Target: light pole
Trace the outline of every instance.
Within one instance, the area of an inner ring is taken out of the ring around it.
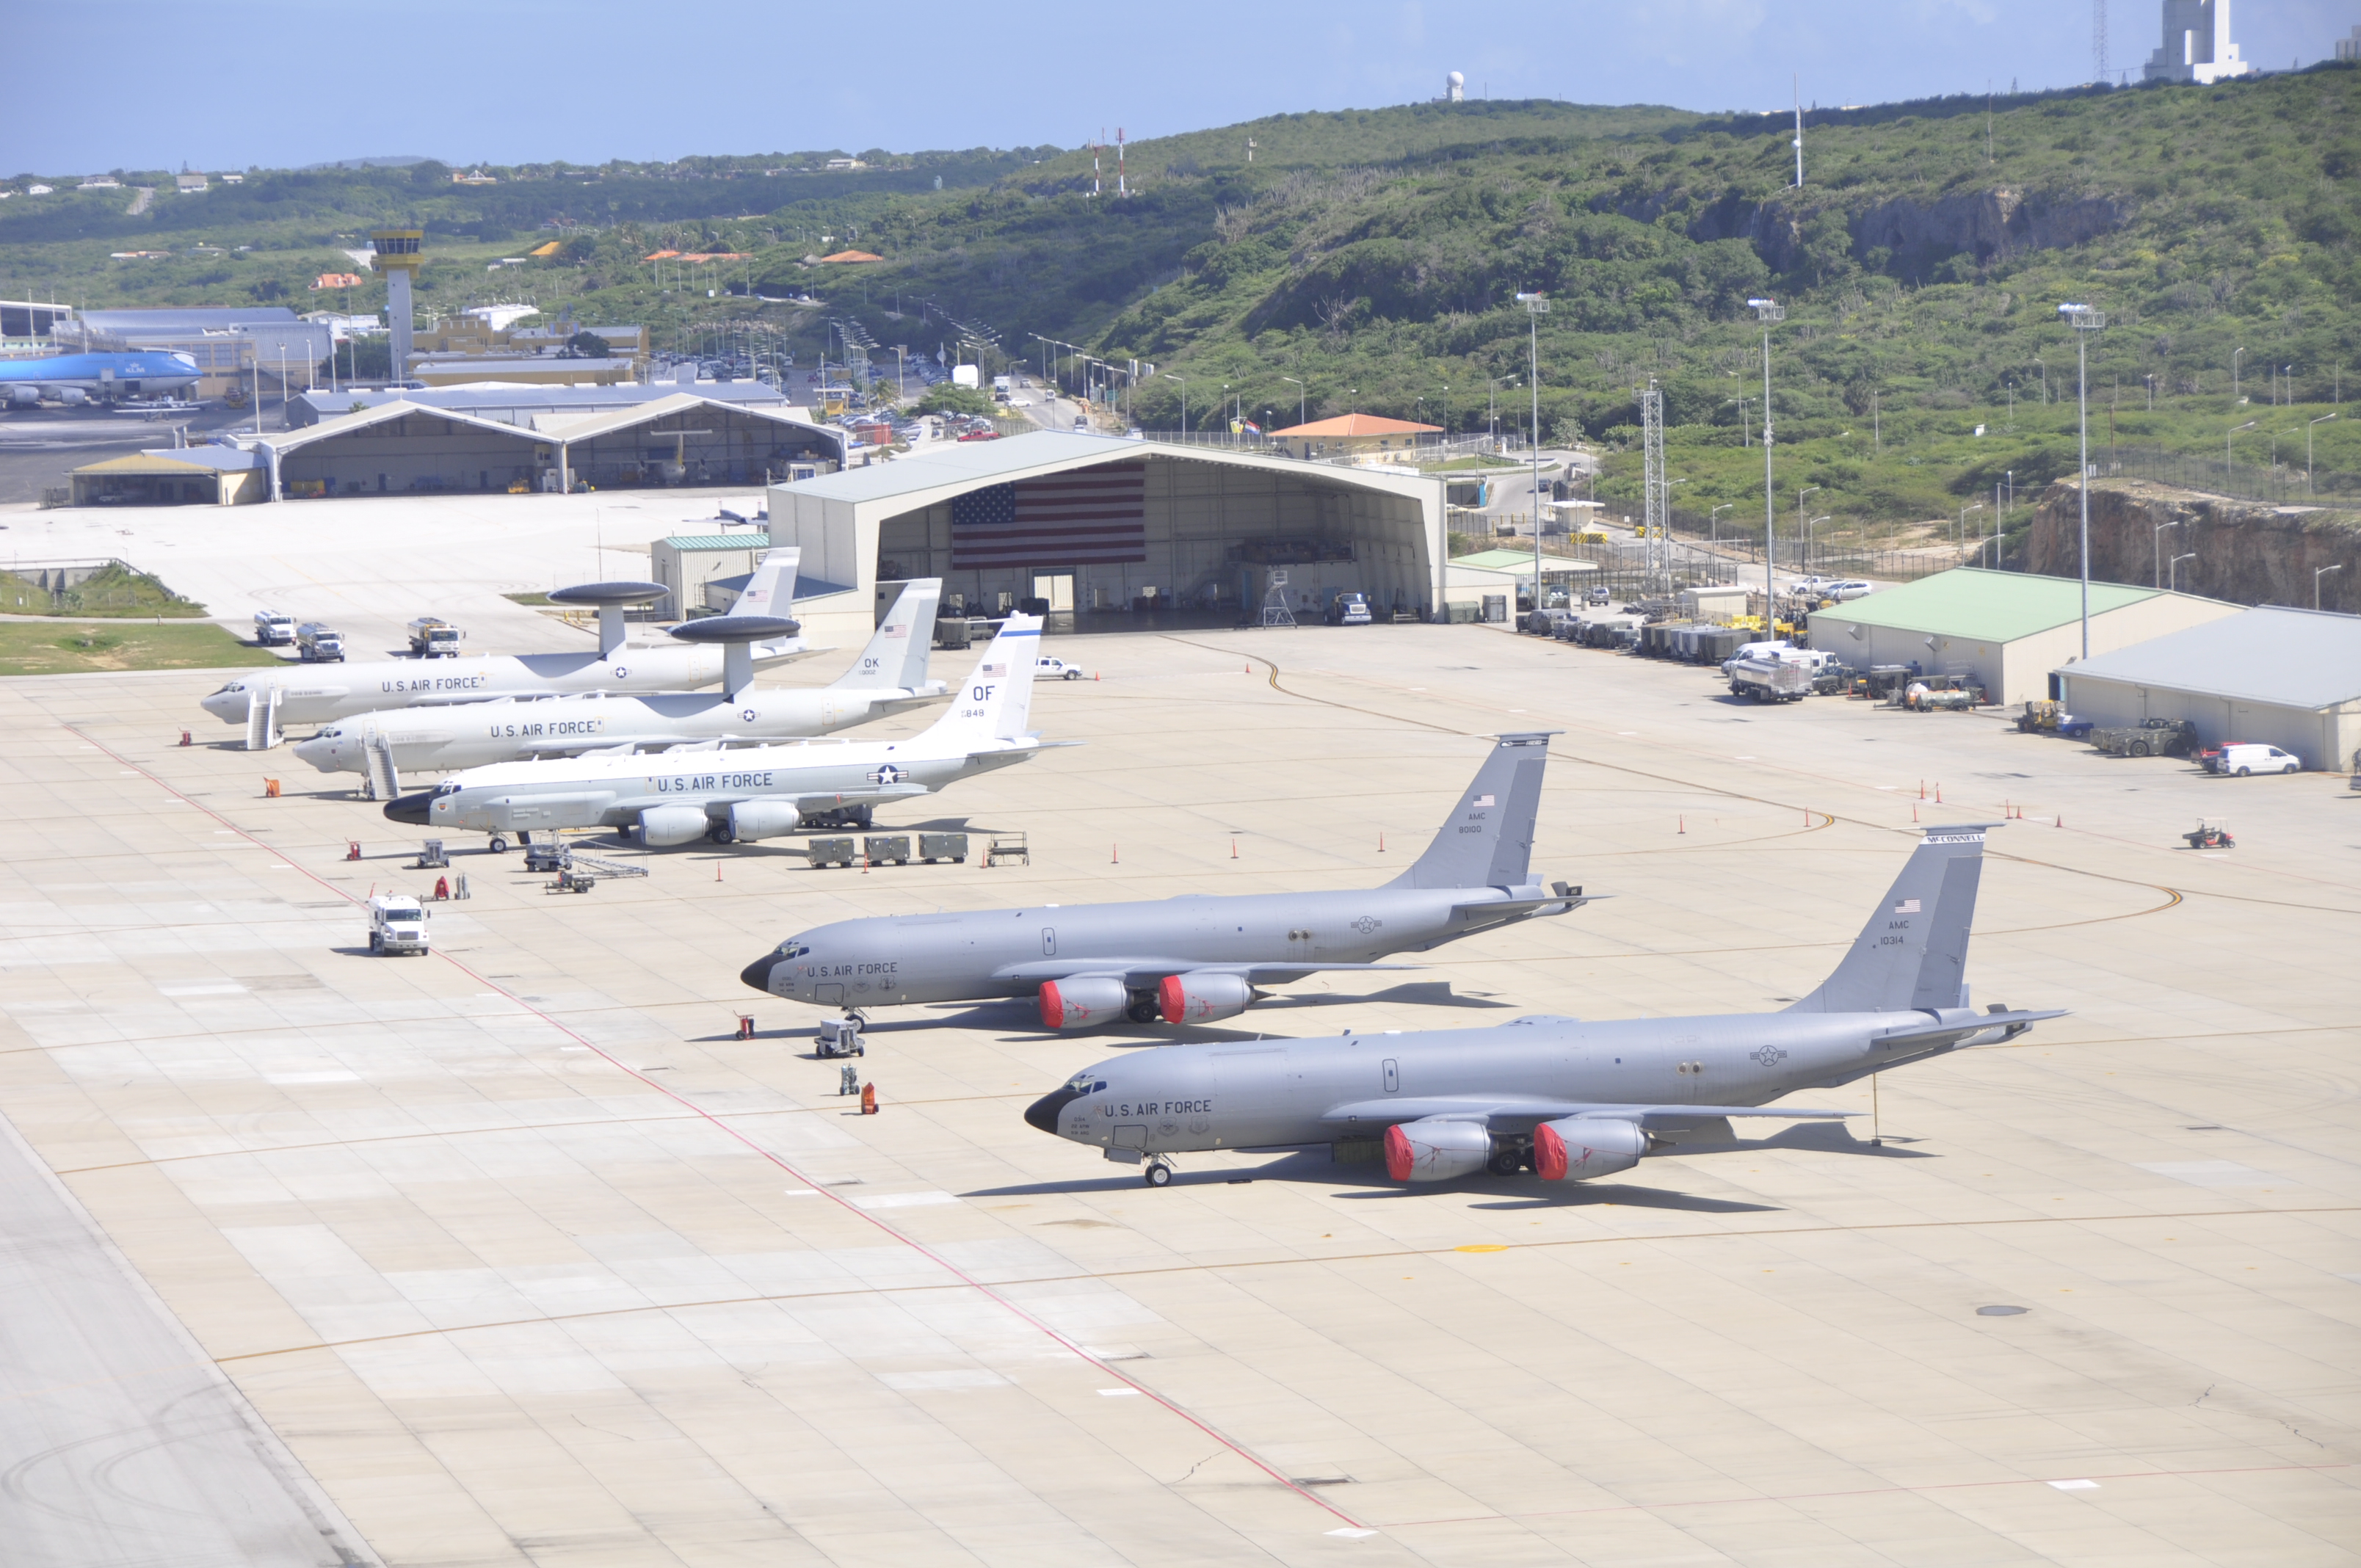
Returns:
[[[2315,582],[2314,607],[2316,611],[2322,609],[2321,579],[2329,573],[2344,569],[2345,564],[2340,563],[2316,569],[2314,576]]]
[[[1743,396],[1725,400],[1735,404],[1741,408],[1741,444],[1742,449],[1751,446],[1751,427],[1748,422],[1747,414],[1747,407],[1751,400]]]
[[[2152,534],[2152,586],[2159,589],[2163,587],[2160,550],[2160,534],[2166,529],[2180,526],[2180,519],[2156,525]]]
[[[1724,503],[1712,509],[1709,514],[1709,551],[1718,554],[1718,518],[1719,510],[1734,510],[1735,503]]]
[[[1984,510],[1984,503],[1977,501],[1964,506],[1960,510],[1959,520],[1955,531],[1955,554],[1964,552],[1964,518],[1968,511]]]
[[[1181,401],[1180,411],[1180,436],[1184,445],[1187,431],[1186,389],[1185,378],[1170,372],[1163,372],[1167,378],[1171,378],[1180,383]]]
[[[2178,568],[2180,562],[2196,558],[2196,553],[2192,552],[2176,555],[2170,565],[2170,585],[2173,591],[2178,592]]]
[[[2087,334],[2105,327],[2104,313],[2080,303],[2064,303],[2059,307],[2061,315],[2075,331],[2078,354],[2078,397],[2081,465],[2078,482],[2080,504],[2081,658],[2089,659],[2089,476],[2087,414]]]
[[[1537,343],[1538,317],[1550,310],[1548,297],[1538,293],[1519,292],[1514,298],[1528,310],[1529,321],[1529,378],[1532,384],[1533,444],[1532,451],[1532,494],[1534,568],[1533,609],[1543,609],[1541,532],[1539,519],[1540,459]]]
[[[2244,352],[2243,347],[2234,348],[2233,371],[2233,380],[2234,406],[2243,401],[2240,393],[2239,371],[2240,360]]]
[[[1816,540],[1816,527],[1818,522],[1832,521],[1832,514],[1826,514],[1806,521],[1806,557],[1807,565],[1817,561]]]
[[[2307,446],[2307,498],[2313,496],[2313,450],[2312,429],[2319,423],[2334,420],[2338,416],[2335,411],[2329,414],[2310,421],[2306,426]]]
[[[1799,529],[1799,540],[1805,532],[1804,521],[1805,517],[1804,498],[1822,488],[1818,486],[1798,488],[1797,495]],[[1809,558],[1807,554],[1805,564],[1806,573],[1810,571]]]
[[[1750,299],[1748,304],[1755,311],[1763,329],[1763,343],[1765,476],[1765,595],[1764,640],[1772,640],[1775,624],[1774,558],[1775,553],[1775,490],[1773,483],[1773,422],[1770,391],[1770,327],[1784,318],[1784,308],[1769,299]]]
[[[1299,414],[1299,424],[1306,422],[1306,410],[1308,406],[1308,389],[1303,381],[1294,378],[1281,376],[1280,379],[1298,385],[1300,389]]]
[[[2231,437],[2238,433],[2254,428],[2259,423],[2259,420],[2250,420],[2225,431],[2225,489],[2229,482],[2233,463]]]

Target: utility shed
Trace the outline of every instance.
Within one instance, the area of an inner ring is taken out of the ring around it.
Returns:
[[[740,589],[772,543],[768,532],[750,531],[706,535],[675,535],[654,541],[650,547],[653,579],[664,587],[668,596],[659,609],[668,619],[685,619],[727,606],[715,606],[708,585],[732,581]],[[734,604],[735,591],[724,596]]]
[[[2010,706],[2055,695],[2049,675],[2081,655],[2081,587],[2077,579],[1961,567],[1815,612],[1810,617],[1811,643],[1854,667],[1916,664],[1924,674],[1968,675],[1985,687],[1995,703]],[[2194,596],[2095,582],[2089,587],[2091,650],[2095,655],[2238,613],[2238,607]]]
[[[2149,718],[2188,718],[2207,747],[2231,742],[2264,742],[2300,756],[2307,769],[2338,770],[2353,763],[2361,746],[2361,616],[2265,606],[2102,654],[2059,672],[2069,710],[2105,725],[2136,725]]]

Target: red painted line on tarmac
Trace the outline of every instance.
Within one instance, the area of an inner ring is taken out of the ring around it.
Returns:
[[[843,1211],[912,1250],[1104,1375],[1129,1387],[1216,1442],[1293,1493],[1352,1528],[1370,1528],[1291,1479],[1237,1441],[1161,1394],[1119,1370],[932,1249],[818,1182],[697,1103],[621,1061],[556,1018],[438,948],[432,955],[587,1048],[650,1090],[683,1107],[737,1144],[800,1181]],[[197,809],[258,847],[277,850],[209,806],[191,798],[148,769],[69,723],[61,727],[184,804]],[[366,901],[291,860],[289,866],[355,905]]]

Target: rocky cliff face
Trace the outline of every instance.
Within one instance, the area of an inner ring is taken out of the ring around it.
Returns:
[[[2008,188],[1995,188],[1944,197],[1927,203],[1899,197],[1847,216],[1853,258],[1867,265],[1874,249],[1924,262],[1967,251],[1981,263],[2025,251],[2076,246],[2125,225],[2132,214],[2127,203],[2108,196],[2028,196]],[[1731,195],[1693,211],[1686,233],[1697,242],[1743,237],[1773,271],[1790,271],[1800,254],[1802,227],[1825,203],[1803,206],[1780,198],[1758,203]],[[1621,207],[1625,215],[1652,224],[1672,203],[1672,198],[1658,196]]]
[[[2197,559],[2180,564],[2179,581],[2181,590],[2241,604],[2312,605],[2314,571],[2339,564],[2344,567],[2322,579],[2321,608],[2354,611],[2361,602],[2361,514],[2345,510],[2246,502],[2137,480],[2094,481],[2091,494],[2092,576],[2095,579],[2142,586],[2154,584],[2160,554],[2169,586],[2171,557],[2194,551]],[[2023,564],[2029,572],[2075,576],[2080,512],[2075,482],[2062,479],[2048,488],[2038,503]]]

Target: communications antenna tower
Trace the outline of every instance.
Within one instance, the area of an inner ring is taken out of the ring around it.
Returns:
[[[1287,587],[1289,583],[1289,573],[1283,569],[1272,569],[1268,574],[1268,586],[1259,625],[1265,628],[1294,628],[1297,623],[1288,604]]]
[[[2108,77],[2108,30],[2107,0],[2092,0],[2092,42],[2094,82],[2104,85]]]

